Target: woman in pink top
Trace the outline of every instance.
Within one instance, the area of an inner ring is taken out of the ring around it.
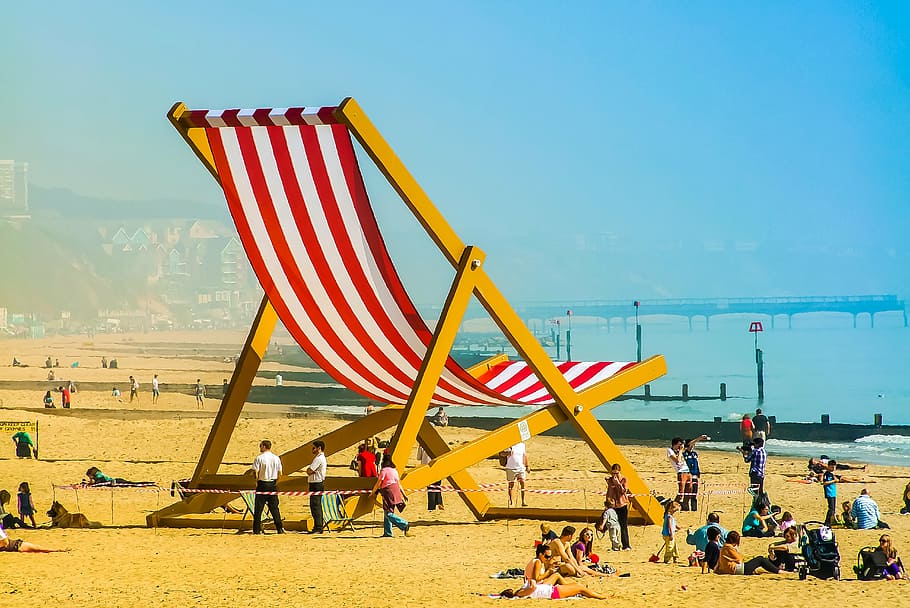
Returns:
[[[402,512],[405,506],[405,499],[400,484],[400,477],[389,454],[383,454],[382,465],[378,478],[378,486],[373,495],[382,494],[382,506],[384,513],[384,530],[383,537],[392,537],[392,526],[397,527],[403,531],[406,536],[411,536],[408,522],[395,512],[396,508]]]
[[[607,484],[607,497],[612,498],[615,511],[619,522],[622,550],[631,550],[628,527],[628,509],[629,503],[627,481],[625,477],[621,472],[621,466],[618,464],[613,464],[611,468],[611,475],[606,478]]]

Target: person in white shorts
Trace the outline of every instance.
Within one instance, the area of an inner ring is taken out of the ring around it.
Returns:
[[[520,486],[522,507],[527,506],[525,497],[526,495],[525,482],[527,473],[529,469],[528,459],[524,442],[519,442],[511,447],[506,461],[506,475],[508,483],[509,506],[513,505],[513,490],[516,480]]]

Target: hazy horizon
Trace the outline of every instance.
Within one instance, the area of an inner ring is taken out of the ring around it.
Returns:
[[[64,189],[85,198],[184,201],[225,207],[220,190],[163,116],[175,100],[197,108],[333,105],[349,94],[359,102],[462,238],[488,251],[490,271],[507,293],[525,299],[543,289],[573,298],[656,297],[902,293],[910,282],[910,204],[910,9],[898,3],[735,6],[720,3],[617,5],[581,1],[568,7],[548,3],[356,4],[348,14],[321,12],[305,5],[224,3],[218,11],[144,3],[95,2],[92,7],[64,4],[8,6],[0,50],[8,58],[0,103],[0,158],[28,162],[36,190]],[[444,290],[438,265],[424,265],[422,238],[376,170],[362,164],[388,244],[408,283]]]

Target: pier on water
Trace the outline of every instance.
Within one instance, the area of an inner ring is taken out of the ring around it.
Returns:
[[[662,315],[687,317],[691,330],[694,319],[704,318],[707,330],[712,316],[737,314],[764,315],[770,318],[770,325],[773,330],[779,317],[786,317],[787,327],[792,327],[792,317],[797,314],[816,313],[843,313],[852,315],[855,329],[858,317],[868,315],[872,328],[876,314],[886,312],[901,312],[904,326],[909,326],[905,302],[896,295],[859,295],[852,296],[763,297],[749,298],[695,298],[638,300],[640,315]],[[516,312],[525,319],[545,319],[565,317],[569,309],[574,316],[598,317],[607,319],[622,318],[626,326],[635,317],[635,310],[632,300],[564,300],[560,301],[522,302],[515,305]],[[471,307],[468,312],[468,318],[473,312],[479,319],[485,311]]]

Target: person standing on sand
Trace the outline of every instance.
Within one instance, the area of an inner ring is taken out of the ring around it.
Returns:
[[[611,473],[607,480],[607,497],[613,500],[613,507],[616,513],[620,529],[621,549],[627,551],[631,550],[629,538],[628,523],[629,494],[626,477],[621,473],[621,465],[617,464],[613,464],[611,468]]]
[[[130,397],[129,402],[132,403],[135,398],[138,404],[139,398],[138,392],[139,388],[139,382],[134,376],[130,375],[129,377],[130,385]]]
[[[29,459],[32,458],[32,451],[36,452],[33,440],[28,432],[24,431],[19,431],[12,436],[12,440],[16,447],[16,456],[21,459],[25,458]]]
[[[763,493],[764,489],[763,485],[765,476],[767,458],[764,446],[764,440],[758,437],[753,440],[753,449],[747,452],[743,450],[743,460],[750,463],[750,468],[749,472],[750,480],[750,487],[755,490],[757,494]]]
[[[61,385],[58,389],[61,394],[61,399],[63,409],[71,409],[71,394],[68,386]]]
[[[153,405],[157,404],[158,399],[160,395],[160,387],[159,383],[158,374],[154,374],[152,381],[152,403]]]
[[[278,477],[282,474],[282,465],[280,457],[271,452],[271,440],[262,440],[260,444],[260,453],[256,458],[252,466],[257,478],[256,494],[254,501],[253,526],[253,534],[262,534],[261,521],[263,509],[267,504],[272,517],[278,534],[283,534],[284,530],[279,510],[279,500],[276,493]]]
[[[685,459],[682,454],[684,447],[684,440],[680,437],[674,437],[671,441],[671,445],[667,450],[667,458],[673,467],[676,474],[678,489],[678,493],[674,501],[684,505],[682,510],[687,510],[688,498],[691,492],[691,474]]]
[[[308,478],[308,490],[311,492],[319,492],[319,494],[311,494],[309,498],[309,505],[314,521],[314,528],[307,533],[322,533],[324,528],[324,521],[321,502],[324,489],[324,482],[327,471],[327,463],[325,453],[325,444],[322,440],[313,441],[313,446],[312,450],[314,457],[310,465],[306,470]]]
[[[529,463],[525,445],[522,441],[511,447],[508,451],[505,467],[508,486],[508,496],[509,506],[513,505],[513,490],[517,480],[520,487],[521,499],[522,507],[526,507],[526,490],[525,486],[527,473],[529,469]]]
[[[754,425],[749,414],[743,414],[740,426],[743,449],[747,449],[751,446],[753,437],[753,431]]]
[[[204,400],[206,392],[205,386],[198,377],[194,386],[194,392],[196,400],[197,409],[204,409]]]
[[[752,419],[753,429],[753,438],[759,437],[766,441],[770,435],[771,427],[768,417],[764,415],[761,408],[757,408],[755,415]]]
[[[825,518],[825,524],[830,527],[834,525],[837,499],[837,489],[836,487],[838,480],[834,473],[837,463],[832,459],[828,461],[827,468],[821,477],[821,483],[824,490],[824,494],[827,504],[827,510]]]
[[[393,537],[392,530],[393,526],[403,531],[406,537],[412,536],[409,522],[396,513],[396,509],[402,511],[405,506],[405,497],[401,487],[399,474],[389,454],[384,454],[382,458],[382,464],[378,479],[378,483],[373,495],[381,495],[384,516],[382,537],[389,538]]]

